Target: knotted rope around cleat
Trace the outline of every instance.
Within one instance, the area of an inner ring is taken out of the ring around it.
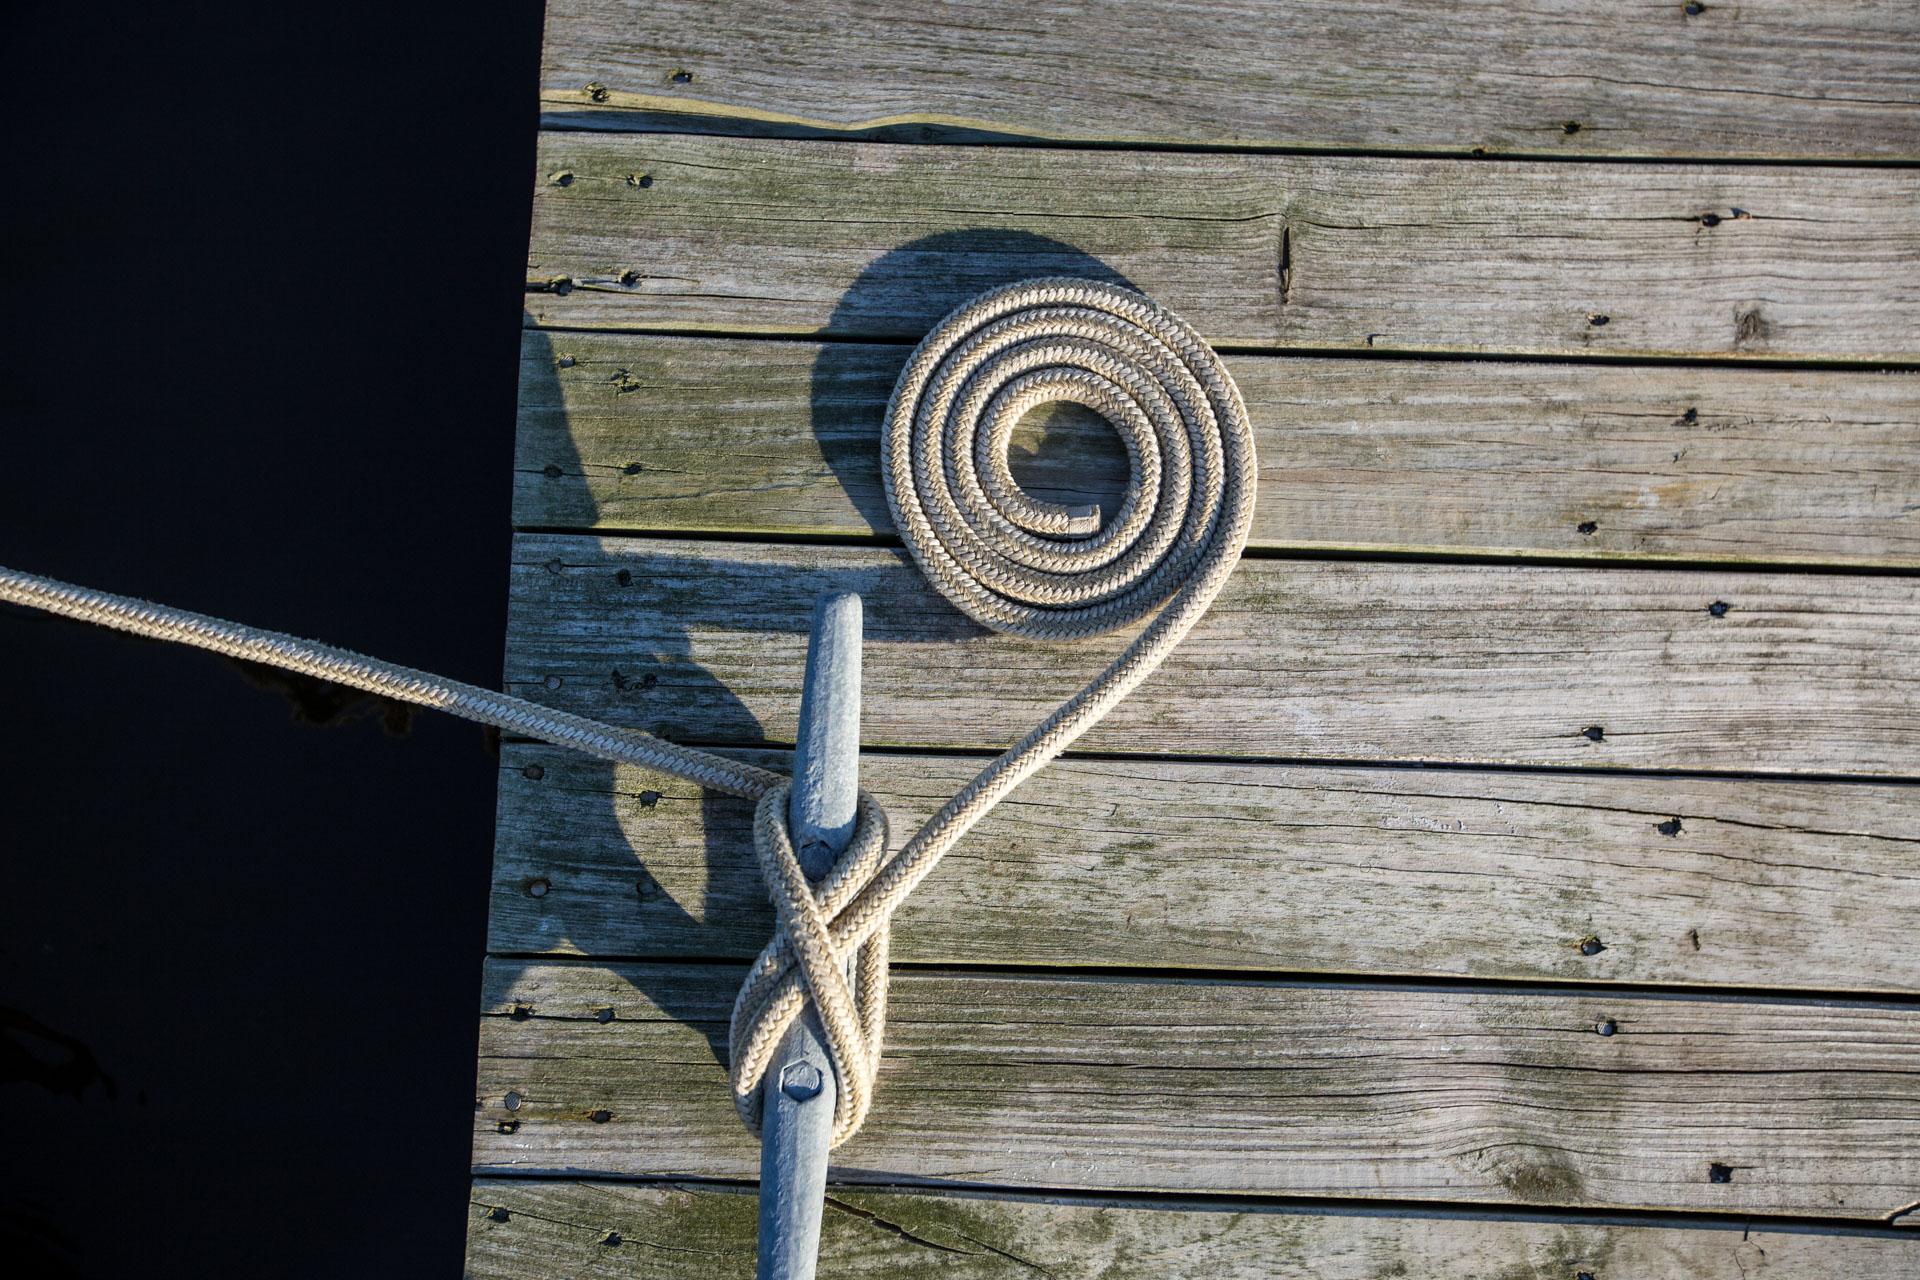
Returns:
[[[284,668],[756,800],[755,849],[778,919],[774,937],[751,968],[737,998],[730,1033],[732,1089],[741,1118],[758,1133],[765,1073],[782,1037],[810,1000],[818,1008],[838,1084],[833,1144],[856,1132],[870,1106],[885,1023],[889,922],[894,911],[956,842],[1012,789],[1079,738],[1154,670],[1204,613],[1232,571],[1250,530],[1256,477],[1254,446],[1240,394],[1214,352],[1184,321],[1131,290],[1085,279],[1040,279],[993,290],[955,310],[914,350],[889,404],[883,444],[887,498],[898,529],[923,572],[962,612],[993,629],[1028,638],[1071,639],[1102,634],[1155,615],[1106,670],[966,785],[899,850],[888,856],[886,818],[872,797],[861,792],[853,841],[817,887],[800,868],[786,823],[790,778],[493,691],[306,640],[0,568],[0,600]],[[1119,432],[1133,465],[1120,510],[1103,529],[1097,512],[1037,502],[1021,492],[1007,468],[1005,447],[1026,409],[1052,399],[1077,402],[1103,415]]]
[[[750,1132],[761,1133],[765,1076],[784,1035],[810,1000],[820,1016],[825,1046],[838,1083],[833,1140],[836,1145],[857,1130],[870,1107],[883,1036],[888,977],[889,930],[885,919],[863,943],[847,944],[835,938],[834,921],[886,862],[887,821],[876,799],[860,790],[854,832],[847,849],[816,888],[805,875],[791,840],[787,814],[792,783],[784,779],[758,803],[754,827],[755,854],[777,914],[774,938],[756,961],[735,1002],[730,1030],[730,1071],[736,1108]]]

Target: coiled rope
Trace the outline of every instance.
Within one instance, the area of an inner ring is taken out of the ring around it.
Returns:
[[[897,527],[927,578],[971,618],[995,630],[1033,638],[1072,639],[1106,633],[1160,611],[1106,670],[965,786],[900,849],[888,855],[885,815],[863,791],[851,845],[818,887],[806,880],[787,830],[788,777],[513,697],[302,639],[0,568],[0,600],[284,668],[756,800],[755,851],[779,920],[773,938],[749,971],[735,1004],[730,1037],[732,1089],[742,1120],[758,1134],[764,1076],[783,1036],[810,999],[819,1012],[838,1083],[833,1144],[852,1136],[870,1108],[885,1022],[889,922],[894,911],[954,844],[1011,790],[1080,737],[1153,671],[1203,614],[1230,575],[1249,532],[1255,492],[1255,451],[1241,396],[1216,355],[1184,321],[1131,290],[1100,282],[1060,278],[1028,281],[991,291],[951,312],[914,351],[889,404],[883,447],[886,494]],[[1036,403],[1074,401],[1102,415],[1119,432],[1133,466],[1121,508],[1103,529],[1097,511],[1038,503],[1021,492],[1006,465],[1012,427]]]

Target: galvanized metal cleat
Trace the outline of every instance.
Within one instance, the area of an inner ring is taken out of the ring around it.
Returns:
[[[814,1280],[837,1091],[819,1017],[810,1004],[786,1035],[767,1074],[762,1127],[758,1280]],[[824,595],[816,605],[803,687],[788,821],[802,870],[815,884],[825,877],[852,838],[857,810],[861,680],[862,600],[855,592]]]

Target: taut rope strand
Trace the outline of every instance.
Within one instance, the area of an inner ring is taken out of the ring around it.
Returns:
[[[898,851],[888,856],[885,815],[864,791],[850,848],[817,887],[802,872],[785,822],[791,781],[782,775],[517,698],[302,639],[0,567],[0,601],[287,669],[756,800],[755,850],[779,919],[773,939],[751,968],[736,1001],[730,1038],[733,1093],[742,1119],[758,1134],[763,1076],[782,1036],[811,998],[819,1011],[838,1082],[834,1145],[856,1131],[870,1106],[884,1028],[890,916],[945,853],[1007,793],[1083,734],[1154,670],[1205,611],[1230,574],[1249,532],[1255,491],[1255,451],[1240,394],[1215,354],[1185,322],[1129,289],[1087,280],[1041,279],[994,290],[952,312],[915,350],[890,402],[883,445],[887,496],[897,527],[927,577],[965,613],[990,628],[1028,637],[1070,639],[1105,633],[1161,610],[1105,671],[963,788]],[[1021,493],[1007,469],[1005,446],[1026,409],[1052,399],[1075,401],[1099,412],[1119,431],[1134,465],[1126,497],[1104,531],[1096,513],[1035,502]]]
[[[316,642],[0,567],[0,601],[38,608],[54,614],[151,638],[188,644],[231,657],[276,666],[399,701],[436,709],[513,733],[572,748],[597,757],[669,774],[712,789],[754,800],[789,781],[786,776],[521,699]]]

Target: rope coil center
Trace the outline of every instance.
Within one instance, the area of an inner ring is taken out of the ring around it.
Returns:
[[[1235,566],[1251,526],[1257,470],[1252,435],[1240,394],[1217,355],[1186,322],[1132,290],[1092,280],[1047,277],[991,290],[948,314],[914,350],[892,394],[882,443],[885,490],[895,525],[927,579],[970,618],[994,630],[1026,638],[1070,640],[1100,635],[1154,617],[1108,668],[983,771],[889,857],[884,814],[864,791],[852,844],[818,887],[806,880],[786,830],[786,785],[763,795],[755,822],[756,853],[777,913],[775,934],[749,971],[735,1003],[729,1038],[735,1104],[746,1126],[758,1134],[767,1071],[784,1035],[809,1002],[818,1010],[838,1082],[833,1144],[856,1131],[870,1106],[884,1030],[891,915],[946,852],[1006,794],[1085,733],[1152,672],[1206,611]],[[1121,507],[1103,525],[1096,510],[1039,502],[1020,490],[1007,465],[1007,445],[1021,416],[1037,404],[1062,399],[1099,412],[1119,433],[1132,465]]]

